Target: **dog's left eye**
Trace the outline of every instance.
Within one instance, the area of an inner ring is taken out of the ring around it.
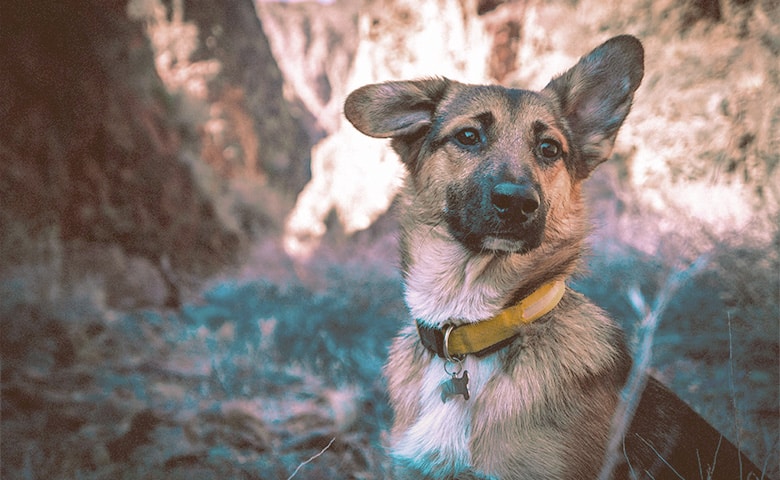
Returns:
[[[538,151],[540,155],[546,159],[552,160],[558,158],[560,155],[562,150],[560,145],[557,141],[551,140],[544,140],[539,143],[538,147]]]
[[[474,146],[480,143],[480,135],[479,131],[473,128],[466,128],[459,131],[454,135],[454,138],[460,145],[469,147]]]

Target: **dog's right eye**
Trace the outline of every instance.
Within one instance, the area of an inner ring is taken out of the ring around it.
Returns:
[[[552,160],[556,159],[560,156],[562,149],[560,145],[557,141],[553,140],[545,140],[540,142],[537,148],[542,157],[548,160]]]
[[[473,128],[464,128],[456,133],[454,136],[455,141],[459,144],[466,147],[471,147],[476,145],[480,143],[480,135],[479,131]]]

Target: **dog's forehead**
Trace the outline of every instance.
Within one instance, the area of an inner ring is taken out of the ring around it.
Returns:
[[[436,116],[441,124],[457,121],[462,118],[475,118],[488,115],[497,121],[515,122],[520,119],[528,119],[532,117],[549,116],[553,114],[552,105],[549,100],[538,92],[528,90],[507,88],[496,85],[461,85],[455,89],[439,103]]]

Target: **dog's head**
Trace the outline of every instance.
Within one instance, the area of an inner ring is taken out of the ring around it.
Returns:
[[[410,207],[416,209],[417,218],[426,218],[431,223],[445,222],[451,235],[471,251],[528,252],[541,245],[548,230],[562,228],[567,219],[563,211],[572,211],[572,202],[579,202],[577,185],[611,154],[617,132],[629,112],[634,93],[643,77],[643,50],[640,42],[632,36],[618,36],[606,42],[581,59],[574,67],[552,81],[540,92],[485,86],[467,85],[441,78],[367,85],[351,93],[345,104],[345,114],[357,129],[370,136],[393,139],[393,145],[410,172],[414,198]]]

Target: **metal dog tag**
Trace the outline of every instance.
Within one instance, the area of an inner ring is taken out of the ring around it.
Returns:
[[[449,398],[459,395],[463,396],[466,401],[470,398],[468,386],[469,379],[468,375],[468,371],[464,371],[461,377],[458,377],[456,373],[452,373],[452,377],[441,384],[441,391],[442,389],[441,398],[443,403],[446,403]]]

